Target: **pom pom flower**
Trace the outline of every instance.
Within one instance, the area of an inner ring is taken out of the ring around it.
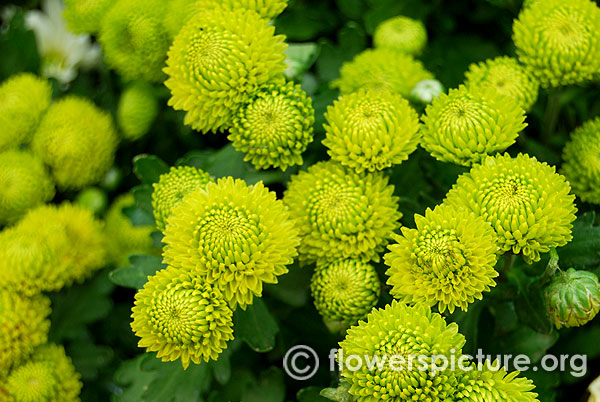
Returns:
[[[74,33],[82,34],[86,33],[91,34],[95,34],[99,31],[101,22],[113,3],[113,0],[64,0],[65,6],[63,13],[63,17],[67,24],[68,29]]]
[[[513,25],[513,38],[516,48],[517,56],[537,78],[542,86],[546,88],[581,83],[592,79],[600,70],[600,32],[598,28],[600,21],[600,9],[594,1],[588,0],[540,0],[531,3],[529,7],[524,7]]]
[[[289,166],[302,164],[303,160],[301,155],[313,138],[314,111],[311,100],[303,90],[292,82],[282,83],[273,83],[257,91],[248,102],[234,115],[228,138],[232,142],[235,149],[245,153],[244,161],[251,161],[257,169],[264,169],[272,166],[284,170]]]
[[[209,174],[197,168],[188,166],[179,166],[177,167],[171,167],[168,173],[162,174],[159,178],[159,182],[153,184],[152,203],[155,220],[160,231],[164,231],[168,219],[186,195],[194,191],[205,188],[213,180]]]
[[[416,149],[419,139],[419,121],[417,113],[412,109],[408,102],[399,95],[383,91],[370,91],[365,89],[343,96],[328,107],[325,117],[327,122],[325,126],[326,138],[322,143],[327,147],[329,156],[343,165],[360,173],[366,170],[372,172],[383,169],[402,162]]]
[[[111,166],[117,144],[117,137],[110,115],[86,99],[73,96],[69,96],[62,99],[52,105],[43,119],[33,138],[32,146],[34,151],[50,168],[55,181],[61,189],[79,189],[99,181]]]
[[[390,252],[385,255],[385,261],[390,267],[386,273],[389,277],[388,284],[392,286],[391,295],[403,302],[423,302],[432,306],[437,304],[441,313],[447,310],[452,313],[457,306],[466,312],[469,303],[482,298],[482,292],[490,290],[495,284],[494,278],[499,275],[494,268],[497,248],[495,234],[489,223],[467,211],[441,204],[433,210],[427,209],[425,216],[415,215],[416,229],[402,228],[402,236],[394,235],[397,243],[389,246]]]
[[[261,183],[249,186],[242,180],[235,180],[230,177],[208,185],[205,191],[196,191],[184,198],[171,217],[164,233],[164,263],[180,268],[191,270],[219,289],[233,309],[238,305],[243,308],[252,303],[253,296],[261,296],[263,283],[277,283],[277,277],[287,272],[286,266],[293,262],[299,241],[297,232],[283,203]]]
[[[285,70],[285,45],[283,36],[274,34],[275,28],[254,12],[240,9],[230,11],[220,8],[206,10],[197,14],[183,27],[176,37],[168,53],[167,66],[164,70],[169,77],[165,82],[172,96],[168,103],[176,109],[187,111],[184,123],[201,132],[220,131],[230,126],[233,115],[239,106],[248,101],[251,94]]]
[[[150,351],[157,351],[157,357],[165,361],[181,360],[182,365],[186,370],[191,361],[196,364],[212,359],[216,360],[218,356],[227,346],[227,341],[233,339],[232,318],[233,313],[218,288],[207,283],[190,271],[167,267],[148,279],[143,289],[136,294],[132,315],[133,321],[131,326],[136,335],[141,338],[138,345]]]
[[[483,218],[492,225],[497,234],[498,246],[502,252],[511,251],[516,254],[521,253],[527,262],[539,261],[541,253],[549,252],[551,247],[565,246],[572,238],[571,230],[575,215],[574,195],[570,195],[570,186],[563,176],[557,174],[554,168],[527,155],[520,154],[514,159],[506,154],[488,158],[480,165],[474,166],[469,172],[461,175],[447,195],[445,203],[459,207],[463,207]]]
[[[20,218],[27,210],[52,199],[55,193],[54,185],[41,160],[24,151],[11,150],[0,154],[0,187],[2,190],[0,193],[0,225],[14,222]]]
[[[152,86],[144,82],[138,82],[129,86],[122,94],[119,100],[118,108],[117,112],[118,124],[125,139],[133,141],[142,137],[150,130],[152,124],[158,113],[158,102],[154,95]]]
[[[489,91],[484,93],[471,91],[462,86],[457,89],[451,89],[447,95],[443,94],[428,105],[422,119],[424,124],[421,131],[423,136],[421,145],[433,156],[439,160],[467,166],[480,162],[488,155],[503,151],[515,142],[519,132],[526,126],[524,110],[516,103],[505,97],[497,95]]]
[[[361,260],[366,262],[371,260],[379,261],[378,253],[382,251],[397,227],[401,214],[398,210],[397,197],[393,196],[394,187],[388,184],[388,180],[382,173],[366,174],[357,174],[332,161],[315,163],[306,171],[302,171],[292,178],[285,193],[284,200],[299,229],[302,240],[299,251],[301,260],[308,263],[316,261],[327,262],[348,258]]]
[[[424,24],[420,21],[403,16],[396,16],[379,24],[375,30],[373,38],[375,48],[385,48],[413,55],[417,55],[421,53],[427,42],[427,33]]]

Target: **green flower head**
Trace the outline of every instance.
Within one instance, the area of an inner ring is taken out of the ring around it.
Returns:
[[[528,7],[523,8],[513,26],[513,37],[518,58],[532,72],[543,88],[577,84],[590,80],[600,72],[600,31],[598,27],[600,23],[600,9],[594,1],[588,0],[540,0],[531,3]]]
[[[253,296],[261,297],[263,283],[277,283],[277,277],[289,271],[286,266],[293,262],[299,242],[298,233],[283,203],[276,199],[276,193],[269,191],[261,182],[248,187],[244,181],[229,177],[208,184],[205,191],[201,190],[189,194],[176,209],[171,217],[164,233],[164,262],[175,267],[192,271],[220,290],[232,309],[239,305],[243,308],[252,303]]]
[[[168,53],[167,66],[164,70],[169,77],[165,82],[171,93],[171,98],[168,103],[176,109],[187,111],[184,123],[201,132],[220,131],[231,126],[233,116],[239,107],[248,101],[252,93],[285,70],[285,56],[283,52],[286,48],[283,36],[274,34],[275,28],[254,12],[241,9],[230,10],[215,8],[198,13],[185,25],[177,35]]]
[[[169,217],[170,217],[186,195],[197,190],[206,188],[209,182],[213,182],[212,176],[200,169],[189,166],[177,166],[170,168],[169,172],[161,175],[158,183],[153,183],[152,203],[155,220],[160,231],[164,231]]]
[[[148,352],[157,351],[157,357],[165,361],[173,361],[180,359],[185,370],[191,363],[199,364],[203,361],[216,360],[218,356],[227,346],[227,341],[233,339],[232,311],[218,288],[207,283],[190,271],[169,267],[156,273],[135,296],[135,304],[132,310],[133,321],[130,326],[139,338],[138,347],[146,348]]]
[[[50,168],[53,177],[59,188],[64,189],[79,189],[99,181],[112,165],[117,144],[117,135],[110,115],[86,99],[74,96],[69,96],[63,98],[52,105],[42,120],[33,138],[32,146],[34,153],[42,159]]]
[[[451,89],[448,94],[442,94],[431,103],[425,110],[425,114],[422,118],[424,124],[421,131],[423,136],[421,145],[433,156],[440,161],[450,162],[465,166],[479,163],[489,155],[503,151],[515,142],[520,131],[526,127],[524,110],[516,103],[505,97],[497,95],[491,91],[482,92],[469,90],[465,86],[461,86],[457,89]]]
[[[391,294],[402,302],[423,302],[432,306],[437,304],[441,313],[447,310],[452,313],[457,306],[465,311],[474,300],[482,298],[482,293],[496,285],[494,279],[498,274],[494,268],[497,258],[496,254],[497,250],[495,234],[490,224],[466,210],[442,204],[433,210],[427,209],[425,216],[415,215],[416,229],[402,228],[402,236],[394,235],[397,243],[389,246],[390,252],[385,255],[385,261],[390,267],[386,273],[389,277],[388,284],[392,286]]]
[[[68,29],[73,33],[82,34],[96,34],[100,29],[101,21],[115,2],[112,0],[64,0],[65,7],[63,13],[63,17],[67,24]]]
[[[257,169],[265,169],[271,167],[280,168],[284,170],[293,165],[302,165],[303,160],[301,155],[313,138],[314,111],[311,100],[300,86],[291,82],[284,83],[276,82],[268,85],[258,90],[238,112],[234,115],[228,138],[233,144],[234,148],[245,154],[244,161],[251,161]]]
[[[497,234],[498,246],[502,252],[511,251],[516,254],[520,253],[527,262],[539,261],[541,253],[549,252],[551,247],[565,246],[572,238],[571,230],[575,215],[574,195],[570,195],[570,186],[563,176],[556,173],[555,168],[521,153],[515,158],[505,154],[487,158],[481,165],[474,166],[469,172],[462,175],[447,195],[445,203],[459,207],[463,207],[481,217],[492,225]]]
[[[375,48],[385,48],[413,55],[420,55],[427,42],[427,32],[424,25],[421,21],[415,20],[405,16],[397,16],[381,22],[374,31],[373,41]]]
[[[332,161],[318,163],[292,177],[285,193],[284,200],[299,229],[302,240],[299,251],[301,260],[308,263],[315,262],[329,262],[349,258],[367,262],[372,260],[379,261],[379,254],[392,236],[393,231],[399,226],[398,220],[403,216],[398,210],[398,199],[393,195],[394,187],[388,184],[388,179],[381,173],[357,174]]]
[[[328,153],[332,159],[360,174],[365,171],[374,172],[405,161],[411,153],[416,150],[419,140],[419,118],[408,102],[399,95],[385,91],[375,91],[363,89],[341,97],[328,108],[324,118],[328,121],[325,125],[326,137],[323,143],[328,149]]]
[[[117,114],[117,118],[118,124],[124,138],[131,141],[137,140],[145,135],[149,130],[158,113],[158,102],[153,92],[153,87],[145,82],[136,82],[125,89],[119,100]]]

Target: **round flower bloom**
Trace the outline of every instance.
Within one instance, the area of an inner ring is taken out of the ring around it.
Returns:
[[[392,286],[391,295],[403,302],[423,302],[431,306],[437,304],[440,312],[447,310],[452,313],[457,306],[466,312],[469,303],[482,298],[482,292],[490,290],[495,284],[494,278],[499,275],[494,268],[497,258],[497,249],[495,232],[489,223],[465,210],[442,204],[433,209],[426,209],[425,216],[415,215],[416,229],[402,228],[402,236],[393,235],[397,243],[389,246],[390,252],[384,256],[386,264],[390,266],[386,273],[389,277],[388,284]]]
[[[117,144],[117,137],[110,115],[97,107],[93,103],[86,99],[73,96],[63,98],[52,105],[42,120],[33,138],[32,147],[34,151],[51,169],[52,174],[58,186],[62,189],[79,189],[99,181],[111,166]]]
[[[251,161],[257,169],[265,169],[271,167],[280,168],[284,170],[293,165],[302,165],[303,160],[301,155],[313,138],[314,111],[311,100],[303,90],[292,82],[282,83],[277,82],[268,85],[258,90],[243,107],[234,115],[228,138],[232,142],[235,149],[245,154],[244,161]]]
[[[106,62],[111,67],[118,71],[126,80],[142,80],[154,82],[162,81],[165,77],[162,71],[169,45],[169,36],[166,29],[163,25],[163,16],[166,5],[165,0],[118,0],[109,10],[101,21],[100,32],[98,39],[102,46]]]
[[[393,50],[402,52],[413,55],[417,55],[421,53],[427,42],[427,32],[425,26],[421,21],[415,20],[405,16],[397,16],[381,22],[374,31],[373,41],[375,48],[387,48]]]
[[[398,220],[403,216],[398,210],[398,199],[393,195],[394,187],[388,184],[388,178],[381,173],[359,174],[348,170],[333,161],[318,163],[292,177],[285,193],[284,200],[296,222],[302,240],[299,250],[301,262],[331,262],[345,258],[356,259],[367,262],[371,260],[379,261],[379,254],[392,236],[393,231],[399,226]]]
[[[184,123],[201,132],[220,131],[230,126],[233,115],[239,106],[248,101],[251,94],[285,70],[285,51],[284,35],[274,35],[275,28],[253,11],[238,9],[229,11],[222,8],[213,8],[196,14],[178,33],[168,53],[167,66],[164,70],[169,77],[165,82],[172,95],[168,103],[176,109],[187,111]]]
[[[0,194],[0,225],[15,222],[29,209],[52,199],[55,193],[54,185],[42,161],[28,152],[15,150],[10,150],[0,154]]]
[[[431,103],[433,99],[437,98],[441,93],[445,91],[443,85],[438,81],[434,79],[426,79],[417,83],[411,92],[410,97],[411,100],[419,102],[425,104]]]
[[[332,86],[338,88],[343,95],[354,92],[361,88],[366,88],[376,90],[388,90],[408,98],[416,84],[425,79],[432,79],[433,75],[425,69],[421,62],[406,54],[389,49],[379,48],[377,49],[368,49],[360,53],[350,62],[344,63],[340,71],[340,78],[332,82]]]
[[[317,267],[312,277],[310,288],[314,302],[316,308],[327,322],[338,322],[345,327],[355,324],[359,320],[365,318],[370,311],[377,303],[380,292],[380,282],[375,269],[372,265],[356,260],[340,260],[335,262]]]
[[[114,1],[110,0],[64,0],[65,7],[62,15],[67,24],[68,29],[73,33],[82,34],[86,33],[91,34],[95,34],[99,31],[101,22],[103,18],[107,13]]]
[[[586,122],[572,133],[569,140],[563,150],[563,159],[562,172],[566,177],[572,187],[574,193],[583,201],[600,204],[600,117]]]
[[[547,287],[544,292],[546,305],[549,316],[558,329],[565,327],[576,327],[581,326],[589,322],[597,315],[600,310],[600,283],[597,276],[591,272],[571,268],[564,272],[560,271],[553,277],[552,281]]]
[[[34,351],[35,347],[46,342],[50,323],[47,318],[50,313],[50,300],[41,294],[28,298],[14,292],[0,290],[0,336],[0,379],[6,375],[12,366],[19,363]]]
[[[535,76],[544,88],[582,83],[591,79],[600,72],[600,32],[597,28],[600,24],[600,9],[594,1],[588,0],[571,0],[566,2],[562,0],[540,0],[531,3],[529,7],[524,7],[513,25],[513,40],[515,44],[518,58]]]
[[[495,94],[507,96],[511,98],[525,110],[530,110],[537,99],[539,87],[537,79],[525,68],[519,64],[517,60],[511,57],[503,56],[492,59],[489,59],[484,62],[471,64],[465,75],[465,86],[471,90],[478,91],[486,91],[490,90]]]
[[[169,267],[151,276],[143,288],[136,294],[132,315],[133,321],[130,326],[140,339],[138,346],[157,352],[157,357],[165,361],[180,360],[185,370],[191,362],[199,364],[203,361],[216,360],[218,356],[227,346],[227,341],[233,339],[233,326],[232,317],[233,313],[218,288],[207,283],[193,272]]]
[[[0,85],[0,152],[9,148],[18,148],[21,144],[28,143],[43,114],[50,106],[52,94],[52,89],[49,82],[29,73],[20,73],[9,78]]]
[[[424,124],[421,131],[423,136],[421,144],[432,156],[441,161],[450,162],[465,166],[479,163],[489,155],[503,151],[515,142],[520,131],[526,127],[524,110],[515,102],[504,96],[500,96],[490,91],[483,92],[472,91],[461,85],[458,89],[451,89],[448,94],[442,94],[426,107],[425,114],[422,118]]]
[[[175,166],[170,168],[169,172],[161,175],[158,182],[153,184],[152,203],[155,220],[159,230],[164,231],[168,219],[187,194],[197,190],[206,188],[209,182],[213,181],[212,177],[207,173],[200,169],[189,166]]]
[[[297,230],[282,202],[260,182],[248,187],[245,182],[228,177],[209,184],[206,189],[190,193],[173,213],[164,232],[164,263],[192,271],[220,290],[232,308],[239,304],[243,309],[252,302],[254,295],[261,297],[263,283],[277,283],[277,277],[289,271],[286,266],[293,262],[299,241]]]
[[[451,370],[435,371],[436,357],[444,356],[449,359],[455,354],[459,356],[466,339],[458,332],[458,327],[455,323],[447,324],[440,314],[434,313],[425,305],[410,306],[394,301],[383,309],[376,309],[368,315],[367,321],[360,321],[358,325],[349,329],[344,340],[339,344],[342,350],[337,358],[354,356],[343,364],[341,375],[350,385],[349,393],[357,398],[357,402],[366,402],[386,400],[393,401],[411,401],[416,400],[451,401],[458,382],[456,375]],[[419,367],[432,367],[426,370],[409,369],[407,361],[392,365],[387,363],[376,367],[364,360],[376,358],[383,359],[398,356],[406,357],[419,356]],[[353,368],[359,366],[357,370],[349,370],[350,362]],[[354,360],[361,359],[361,366]]]
[[[124,138],[131,141],[139,139],[149,131],[153,122],[157,115],[158,111],[158,102],[153,92],[152,86],[144,82],[136,82],[125,89],[119,100],[117,114],[118,124]]]
[[[333,106],[328,106],[325,118],[327,122],[324,126],[327,135],[322,144],[329,148],[328,153],[332,159],[357,172],[382,170],[395,164],[399,164],[407,159],[410,154],[416,150],[419,140],[419,119],[417,114],[407,101],[397,94],[385,91],[375,91],[363,89],[353,93],[344,95],[334,102]]]
[[[556,173],[555,168],[539,161],[534,157],[522,154],[513,159],[509,154],[488,157],[481,165],[476,165],[468,173],[462,174],[447,195],[445,203],[470,210],[490,223],[497,233],[498,246],[502,252],[511,251],[516,254],[521,253],[527,262],[539,261],[541,253],[549,252],[551,247],[565,246],[572,238],[571,232],[576,210],[574,202],[575,195],[570,195],[570,186],[563,176]]]

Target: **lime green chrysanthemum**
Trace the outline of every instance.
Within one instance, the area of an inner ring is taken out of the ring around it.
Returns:
[[[42,162],[31,154],[24,151],[10,150],[0,154],[0,196],[0,225],[15,222],[29,209],[52,199],[55,193],[54,185]]]
[[[46,342],[50,323],[47,318],[50,313],[50,300],[44,296],[39,295],[29,298],[23,296],[18,293],[0,290],[0,380],[6,375],[12,366],[19,363],[34,351],[35,347]]]
[[[117,114],[118,124],[124,138],[131,141],[139,139],[149,131],[153,122],[157,115],[158,111],[158,102],[153,92],[152,86],[144,82],[136,82],[128,87],[122,94],[119,100]]]
[[[450,359],[452,355],[460,355],[465,339],[458,331],[458,327],[455,323],[447,324],[442,316],[423,305],[410,306],[394,301],[384,309],[377,309],[369,314],[366,321],[360,321],[358,325],[349,329],[345,339],[340,344],[342,354],[337,357],[354,357],[344,362],[341,374],[350,384],[349,393],[357,398],[357,402],[398,401],[450,401],[458,383],[455,373],[448,371],[435,371],[434,366],[436,357],[445,356]],[[381,362],[385,358],[400,357],[406,360],[397,359],[393,366],[387,361],[379,366],[372,364],[375,355]],[[357,359],[361,360],[361,366],[356,371],[348,368],[358,366]],[[419,363],[415,362],[418,355]],[[415,361],[409,362],[412,357]]]
[[[402,228],[402,236],[395,235],[397,244],[389,246],[390,252],[385,255],[385,261],[390,267],[386,273],[389,277],[387,284],[392,286],[391,295],[403,302],[423,302],[431,306],[437,304],[441,313],[447,310],[452,313],[457,306],[465,311],[475,299],[481,299],[483,291],[489,291],[495,284],[494,278],[499,275],[494,268],[497,258],[496,254],[497,250],[495,234],[489,223],[465,210],[441,204],[433,210],[427,209],[425,216],[415,215],[416,229]]]
[[[564,246],[572,239],[571,230],[576,210],[574,202],[575,196],[570,195],[570,186],[563,176],[556,173],[555,168],[544,163],[538,162],[536,158],[521,154],[513,159],[507,154],[487,158],[481,165],[474,166],[471,171],[460,176],[457,182],[447,195],[446,203],[459,207],[464,207],[485,219],[496,230],[500,251],[511,251],[516,254],[521,253],[527,262],[538,261],[541,253],[549,252],[550,248]]]
[[[79,189],[99,181],[111,166],[117,144],[117,137],[110,115],[86,99],[73,96],[68,96],[53,104],[47,112],[33,138],[32,146],[34,151],[50,168],[53,176],[58,186],[63,189]]]
[[[11,77],[0,85],[0,151],[18,147],[22,144],[28,143],[41,118],[51,103],[52,91],[50,83],[29,73],[21,73]]]
[[[133,320],[131,327],[140,340],[138,346],[157,352],[157,357],[165,361],[180,360],[185,370],[191,362],[199,364],[203,361],[216,360],[218,356],[227,346],[227,341],[233,339],[232,311],[223,297],[218,287],[210,285],[194,273],[190,271],[168,267],[149,278],[143,289],[136,294],[132,316]]]
[[[385,91],[374,91],[363,89],[356,92],[343,96],[328,107],[325,117],[327,124],[325,124],[326,137],[322,144],[329,148],[328,153],[332,159],[359,173],[366,171],[374,172],[405,161],[412,152],[416,150],[419,140],[419,118],[408,102],[399,95]]]
[[[520,131],[526,126],[524,110],[515,102],[506,97],[497,95],[490,91],[483,92],[471,91],[461,85],[458,89],[451,89],[447,95],[443,94],[428,105],[422,118],[424,124],[421,131],[423,136],[421,145],[433,156],[439,160],[466,166],[481,162],[488,155],[503,151],[515,142]]]
[[[476,91],[486,91],[490,90],[495,94],[507,96],[511,98],[525,110],[530,110],[538,97],[539,84],[536,78],[525,68],[519,64],[517,60],[511,57],[503,56],[493,59],[489,59],[484,62],[471,64],[465,76],[465,84],[467,88]]]
[[[513,38],[519,60],[536,76],[543,88],[581,83],[591,79],[600,72],[600,32],[598,28],[600,24],[600,9],[594,1],[588,0],[542,0],[533,2],[529,7],[524,7],[513,25]]]
[[[340,71],[341,77],[331,83],[343,94],[354,92],[361,88],[376,90],[384,89],[401,95],[405,97],[409,97],[414,86],[420,81],[433,78],[432,74],[426,70],[420,61],[415,60],[412,56],[389,49],[367,49],[359,54],[350,62],[344,63]]]
[[[372,265],[356,260],[341,260],[318,267],[313,275],[310,287],[315,306],[327,323],[338,322],[345,327],[355,324],[359,320],[365,318],[378,301],[380,290],[380,283],[375,269]]]
[[[345,169],[340,165],[332,161],[318,163],[292,177],[285,194],[284,201],[290,210],[292,217],[296,219],[302,240],[299,251],[301,260],[309,263],[314,261],[329,262],[347,258],[358,259],[366,262],[371,260],[379,261],[379,255],[391,237],[393,232],[399,225],[398,221],[402,215],[398,210],[397,197],[393,196],[394,187],[388,184],[388,180],[382,173],[364,174],[360,175]]]
[[[421,21],[415,20],[405,16],[396,16],[385,21],[379,24],[375,30],[373,38],[373,43],[376,48],[387,48],[393,50],[402,52],[413,55],[417,55],[421,53],[427,42],[427,34],[425,26]]]
[[[563,150],[563,159],[562,172],[568,180],[575,194],[584,201],[593,203],[600,204],[600,117],[585,123],[571,134],[570,139],[565,146]]]
[[[156,254],[159,252],[154,245],[151,234],[155,229],[153,225],[134,226],[128,216],[124,214],[123,209],[135,205],[135,200],[132,194],[127,193],[120,196],[115,200],[106,215],[105,231],[107,240],[107,248],[109,260],[114,264],[124,266],[129,265],[128,260],[129,256],[135,254]]]
[[[153,183],[152,203],[155,220],[160,231],[164,231],[169,218],[186,195],[197,190],[204,189],[213,179],[209,174],[198,168],[187,166],[170,167],[169,172],[161,175],[158,183]]]
[[[109,10],[114,2],[111,0],[64,0],[65,7],[63,13],[63,17],[67,24],[68,29],[72,32],[79,34],[95,34],[99,31],[102,20]]]
[[[164,83],[171,91],[170,105],[176,109],[187,111],[184,123],[201,132],[220,131],[230,126],[232,117],[237,108],[247,101],[254,91],[274,78],[285,70],[284,37],[280,35],[274,35],[275,28],[254,12],[240,9],[230,11],[220,8],[215,8],[198,13],[184,26],[176,37],[168,53],[167,66],[164,70],[169,77]]]
[[[265,169],[272,166],[284,170],[293,165],[302,165],[303,160],[301,155],[313,138],[314,111],[311,100],[303,90],[292,82],[282,83],[277,82],[266,86],[258,90],[243,107],[234,115],[228,138],[232,142],[235,149],[245,153],[244,161],[251,161],[257,169]]]
[[[261,183],[249,186],[242,180],[235,180],[230,177],[214,183],[209,183],[205,191],[197,191],[189,194],[176,209],[171,217],[164,233],[164,262],[175,267],[191,270],[221,290],[227,302],[234,309],[238,303],[242,309],[252,302],[254,296],[261,296],[263,283],[277,283],[277,277],[287,272],[286,266],[293,262],[299,241],[298,234],[283,203]]]
[[[163,15],[167,6],[167,0],[118,0],[109,10],[102,20],[98,39],[102,47],[107,64],[116,70],[128,80],[142,80],[154,82],[162,81],[165,77],[162,71],[164,66],[169,43],[169,35],[163,24]]]

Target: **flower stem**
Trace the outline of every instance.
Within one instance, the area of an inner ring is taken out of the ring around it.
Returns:
[[[542,131],[543,138],[548,139],[553,133],[556,127],[560,110],[560,94],[556,92],[552,92],[548,94],[547,104],[544,115],[544,120],[543,124]]]
[[[511,270],[514,262],[515,256],[511,251],[505,253],[502,271],[505,275]]]
[[[556,272],[556,271],[560,269],[558,262],[559,262],[559,257],[557,252],[555,248],[550,248],[550,259],[545,270],[545,271],[540,280],[542,284],[548,282]]]

